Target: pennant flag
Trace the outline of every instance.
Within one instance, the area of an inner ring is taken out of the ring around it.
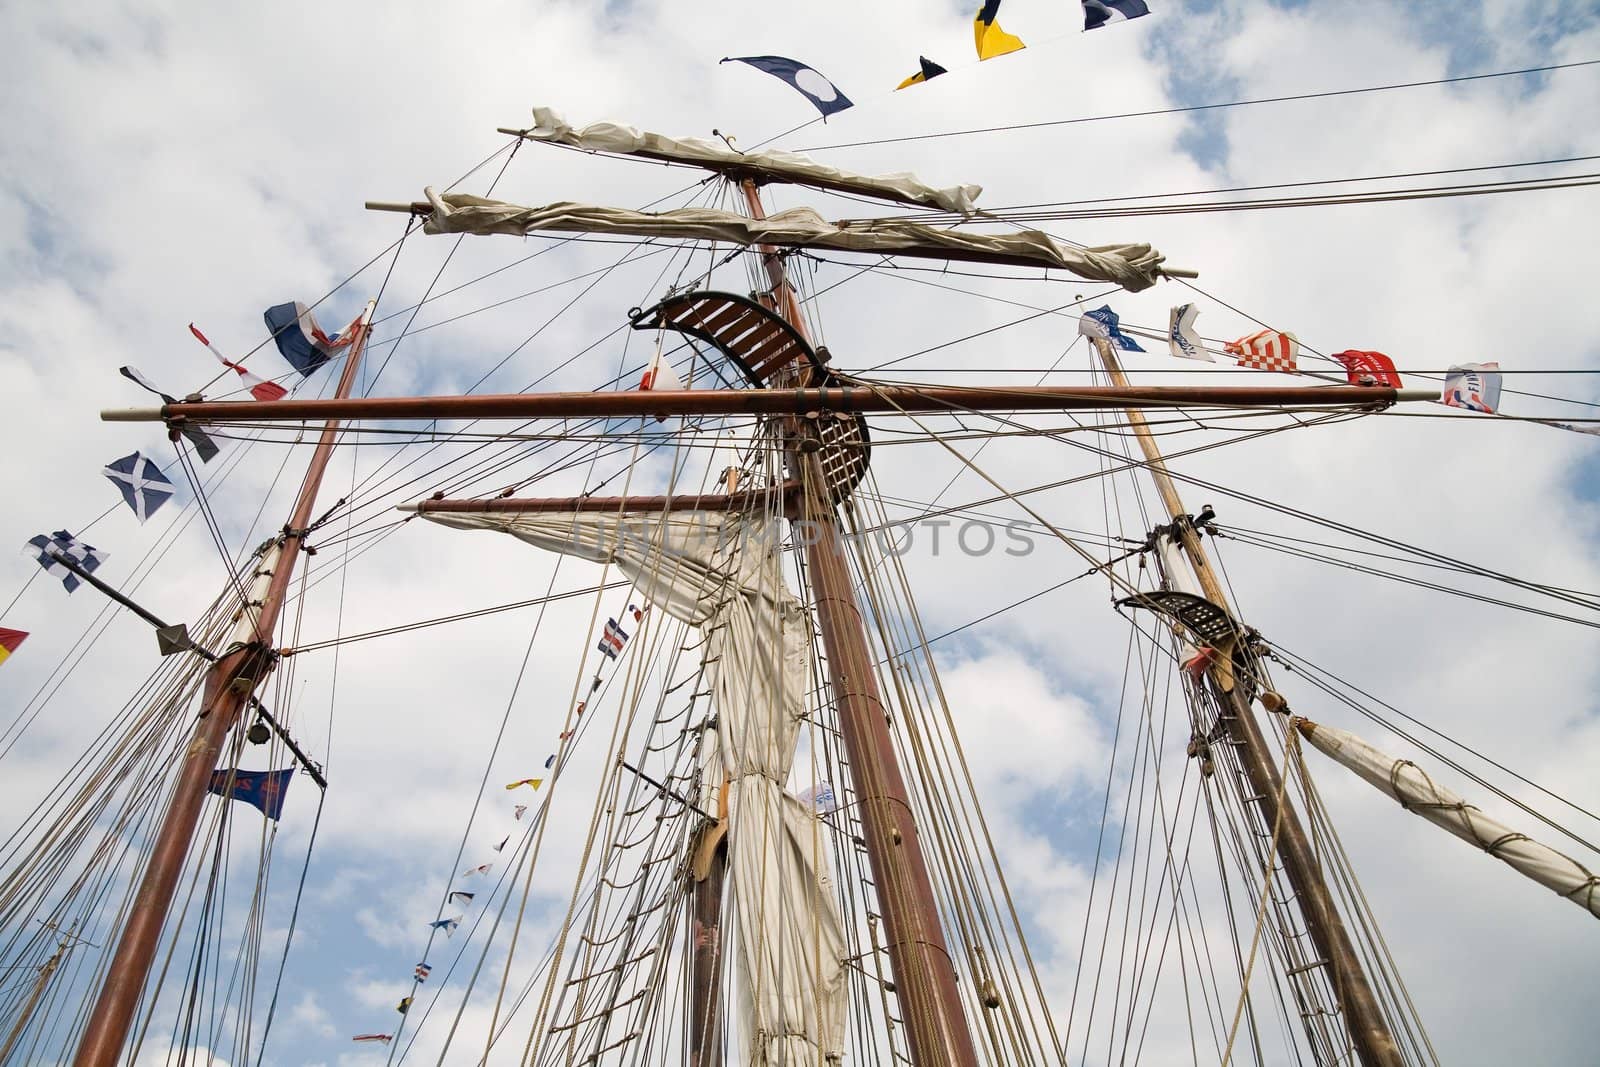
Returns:
[[[45,571],[53,577],[59,578],[68,594],[74,591],[82,584],[72,570],[58,561],[54,556],[58,555],[71,559],[85,572],[92,572],[106,561],[108,554],[78,540],[65,530],[60,530],[48,536],[40,535],[30,538],[27,544],[32,547],[24,551],[34,556]]]
[[[1223,346],[1226,353],[1238,356],[1237,366],[1264,370],[1297,373],[1297,362],[1298,343],[1295,334],[1264,329]]]
[[[492,868],[492,864],[486,863],[468,869],[462,873],[461,877],[467,877],[481,875],[487,875]]]
[[[521,819],[528,809],[528,806],[524,804],[519,804],[515,806],[514,815],[515,820],[520,821]]]
[[[591,693],[596,692],[602,687],[603,681],[598,672],[597,673],[591,684]]]
[[[261,810],[268,818],[279,820],[285,793],[295,768],[291,767],[280,770],[257,772],[219,770],[213,771],[208,788],[209,792],[244,801]],[[231,791],[228,782],[232,775]]]
[[[172,483],[153,462],[137,451],[130,455],[111,462],[103,468],[103,473],[118,489],[141,523],[156,512],[175,492]]]
[[[536,790],[539,788],[542,783],[543,779],[537,778],[528,778],[509,783],[504,787],[509,791],[523,785],[527,785]]]
[[[832,82],[814,69],[793,59],[777,56],[726,57],[719,62],[742,62],[772,75],[784,81],[810,100],[824,118],[852,106],[852,102],[840,92]]]
[[[449,903],[459,903],[465,905],[469,905],[476,895],[472,892],[458,891],[454,891],[449,893],[447,898]]]
[[[320,328],[311,312],[303,303],[291,302],[271,307],[264,312],[264,321],[280,353],[300,374],[308,376],[328,361],[336,350],[349,344],[354,338],[354,331],[350,329],[330,337]]]
[[[396,1009],[400,1014],[405,1015],[408,1011],[413,999],[411,996],[407,996],[399,1002]]]
[[[1445,405],[1486,413],[1497,412],[1501,388],[1501,376],[1498,362],[1463,364],[1449,367],[1440,402]]]
[[[1331,358],[1342,364],[1346,369],[1349,383],[1354,385],[1402,388],[1402,382],[1391,359],[1383,353],[1371,351],[1348,350],[1332,354]]]
[[[564,742],[570,739],[573,735],[573,731],[563,731],[560,735],[560,740]]]
[[[996,21],[1000,0],[986,0],[974,19],[975,45],[979,61],[986,60],[1023,49],[1025,45],[1020,39],[1003,31]]]
[[[222,354],[194,324],[190,322],[189,327],[192,334],[213,353],[224,366],[235,371],[254,398],[259,401],[276,401],[287,395],[287,389],[276,383],[262,379],[241,366],[229,361]]]
[[[219,454],[220,450],[210,436],[198,427],[184,420],[178,427],[180,433],[194,448],[202,463],[208,463]]]
[[[497,852],[501,852],[510,839],[508,834],[501,842],[494,846],[493,851]]]
[[[458,927],[462,919],[462,916],[448,917],[439,919],[429,923],[430,927],[434,929],[441,929],[445,931],[447,936],[453,933]]]
[[[1132,338],[1119,329],[1119,317],[1108,305],[1085,313],[1079,320],[1079,335],[1112,342],[1119,348],[1127,351],[1140,352],[1146,351]]]
[[[550,754],[544,764],[545,769],[550,769],[553,765],[556,758],[555,754]]]
[[[185,420],[179,423],[176,428],[192,445],[203,462],[207,463],[219,453],[218,447],[204,431]],[[121,366],[118,372],[144,389],[160,397],[166,405],[179,403],[174,397],[161,390],[141,372],[130,366]]]
[[[674,369],[658,350],[642,376],[639,388],[642,391],[668,391],[683,390],[685,385]],[[661,423],[666,421],[667,416],[663,414],[655,414],[655,421]]]
[[[1092,30],[1113,21],[1134,19],[1150,13],[1148,6],[1141,0],[1082,0],[1085,18],[1085,30]]]
[[[629,636],[619,625],[614,618],[608,618],[604,634],[598,645],[598,650],[614,660],[622,650]]]
[[[896,90],[903,89],[912,85],[922,83],[943,74],[948,73],[946,69],[925,57],[919,56],[919,71],[906,79],[896,86]]]
[[[1199,312],[1197,306],[1191,303],[1172,308],[1169,317],[1169,350],[1174,357],[1215,362],[1214,358],[1204,349],[1202,341],[1194,326]]]
[[[11,654],[15,652],[29,635],[28,632],[0,627],[0,663],[4,662]]]
[[[643,619],[646,609],[642,610],[635,605],[629,604],[628,609],[636,623],[641,623]]]
[[[800,802],[813,809],[820,814],[826,814],[834,810],[837,806],[836,797],[831,783],[823,782],[809,787],[801,792],[797,798]]]
[[[392,1035],[388,1034],[360,1034],[352,1037],[351,1041],[365,1043],[376,1042],[381,1043],[386,1045],[392,1041]]]
[[[586,701],[580,701],[575,710],[575,716],[579,718],[583,715],[586,709]]]
[[[425,982],[431,971],[431,965],[423,962],[416,965],[414,971],[414,975],[417,982]]]
[[[662,353],[658,351],[653,357],[641,379],[639,389],[643,391],[668,391],[683,390],[685,387],[681,379],[668,361],[664,358]]]
[[[1216,664],[1220,657],[1219,650],[1213,647],[1207,646],[1195,650],[1193,654],[1181,664],[1181,668],[1197,683],[1202,682],[1206,671]]]
[[[172,404],[177,403],[176,399],[158,388],[141,372],[130,366],[123,366],[119,368],[119,373],[144,389],[160,397],[165,403]]]

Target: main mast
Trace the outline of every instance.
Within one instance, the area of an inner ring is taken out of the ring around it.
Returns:
[[[838,528],[830,489],[817,452],[804,450],[797,432],[786,437],[800,469],[802,518],[809,523],[805,552],[842,740],[849,762],[875,887],[884,918],[892,969],[914,1067],[977,1067],[976,1051],[956,984],[956,974],[939,919],[935,895],[888,726],[888,721]],[[770,248],[760,249],[771,286],[773,309],[809,342],[807,331],[780,256]],[[740,183],[749,211],[757,220],[766,217],[757,186],[748,178]]]
[[[157,831],[150,857],[73,1062],[75,1067],[114,1067],[120,1056],[149,973],[195,831],[211,777],[227,736],[258,687],[275,668],[272,639],[338,433],[339,421],[331,418],[324,426],[290,516],[276,544],[262,555],[250,580],[240,618],[227,650],[207,672],[202,691],[201,708],[190,744],[185,749],[167,811]],[[350,397],[370,328],[373,303],[369,302],[355,327],[357,331],[337,387],[336,398]]]
[[[1214,660],[1206,670],[1211,685],[1226,710],[1223,719],[1268,828],[1279,827],[1279,856],[1312,940],[1326,964],[1353,1043],[1365,1067],[1402,1067],[1398,1048],[1327,885],[1317,855],[1283,787],[1282,777],[1253,710],[1250,683],[1226,664]],[[1217,578],[1190,514],[1186,511],[1153,436],[1141,412],[1135,408],[1127,413],[1171,523],[1171,536],[1181,548],[1205,598],[1237,620],[1221,582]],[[1115,386],[1129,386],[1110,341],[1096,338],[1092,343]]]

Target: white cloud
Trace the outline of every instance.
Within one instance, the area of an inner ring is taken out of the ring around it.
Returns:
[[[399,235],[399,218],[359,211],[362,199],[409,199],[468,170],[539,102],[581,121],[613,116],[673,134],[735,133],[744,145],[808,119],[807,106],[780,83],[715,59],[774,50],[813,61],[859,103],[855,110],[779,142],[796,147],[1171,106],[1176,84],[1243,98],[1591,58],[1600,28],[1572,5],[1395,8],[1222,3],[1081,36],[1072,5],[1008,4],[1006,26],[1033,47],[982,67],[966,64],[967,13],[896,2],[788,10],[629,4],[494,3],[454,19],[402,8],[14,5],[0,13],[0,82],[13,102],[0,158],[0,443],[11,462],[0,539],[81,526],[115,502],[95,471],[133,447],[171,458],[159,430],[98,422],[97,409],[147,400],[114,372],[128,362],[180,393],[216,373],[183,328],[194,319],[231,354],[258,343],[266,304],[319,295]],[[534,773],[566,716],[594,605],[582,597],[550,607],[520,686],[517,679],[538,608],[352,645],[330,650],[292,658],[269,700],[330,769],[327,798],[286,981],[298,992],[273,1048],[279,1062],[381,1063],[382,1052],[341,1047],[347,1035],[388,1026],[455,858],[481,780],[485,800],[465,847],[476,856],[511,828],[503,782]],[[1418,204],[1085,222],[1056,228],[1085,243],[1148,238],[1221,300],[1295,330],[1316,349],[1380,348],[1413,374],[1467,358],[1499,358],[1511,369],[1591,369],[1599,363],[1580,258],[1600,235],[1585,190]],[[1579,69],[1544,77],[943,140],[911,141],[818,154],[868,172],[912,169],[931,182],[980,181],[992,206],[1585,155],[1595,75]],[[1089,579],[940,645],[941,680],[1062,1023],[1086,912],[1098,812],[1114,752],[1112,815],[1140,814],[1130,726],[1112,743],[1129,648],[1103,581]],[[1264,634],[1592,810],[1599,743],[1589,631],[1220,542],[1240,608]],[[1600,588],[1595,465],[1589,439],[1526,425],[1389,416],[1280,435],[1174,461],[1174,469],[1509,572],[1577,589]],[[1581,996],[1597,969],[1571,947],[1578,912],[1422,825],[1312,756],[1310,765],[1445,1063],[1570,1060],[1592,1038]],[[542,595],[553,561],[509,540],[410,523],[352,562],[344,587],[334,519],[294,644]],[[460,391],[526,340],[489,387],[514,390],[552,369],[661,293],[664,256],[622,268],[546,329],[586,282],[541,293],[405,340],[377,391]],[[837,364],[855,370],[1022,316],[1021,310],[886,276],[863,276],[816,301]],[[62,683],[6,767],[7,810],[27,811],[153,664],[149,630],[119,614],[87,663]],[[1028,557],[910,554],[904,562],[928,633],[942,632],[1084,569],[1077,556],[1043,538]],[[569,897],[607,757],[591,734],[557,792],[518,964],[532,970]],[[496,191],[521,202],[647,203],[697,176],[525,146]],[[0,719],[18,713],[101,606],[89,590],[68,597],[39,578],[2,621],[34,635],[3,668]],[[231,550],[256,544],[280,524],[306,450],[262,445],[210,497]],[[202,523],[191,523],[136,595],[165,617],[190,619],[218,591],[222,565]],[[424,308],[422,327],[620,259],[626,248],[566,246]],[[1069,344],[1072,321],[1050,316],[894,368],[1044,368]],[[1143,537],[1154,513],[1123,479],[1112,492],[1094,480],[1027,499],[1062,526]],[[959,472],[946,504],[993,495],[937,445],[890,446],[882,432],[873,467],[886,494],[927,500]],[[1011,489],[1095,471],[1099,461],[1067,445],[1033,439],[990,444],[977,462]],[[317,796],[303,777],[292,788],[275,864],[269,926],[280,943]],[[114,511],[91,530],[119,585],[167,527]],[[416,237],[402,253],[382,303],[389,314],[422,296],[454,240]],[[463,242],[441,278],[441,291],[548,245],[499,239]],[[603,344],[540,387],[590,388],[644,353],[640,338]],[[1427,757],[1279,672],[1297,711],[1361,731],[1398,756]],[[1226,524],[1316,538],[1303,522],[1188,488],[1188,505],[1215,504]],[[1044,307],[1091,287],[914,275]],[[1168,811],[1176,808],[1186,734],[1178,708],[1154,710]],[[390,457],[387,443],[336,460],[323,495],[330,503]],[[1128,321],[1156,324],[1186,291],[1170,285],[1113,301]],[[1597,399],[1586,375],[1512,376],[1511,387]],[[383,281],[384,260],[333,301],[324,323],[342,321]],[[952,69],[933,83],[893,94],[919,50]],[[773,188],[769,204],[817,203],[834,216],[869,213],[858,203]],[[537,473],[531,459],[450,490],[493,492]],[[1202,297],[1207,335],[1245,333],[1250,321]],[[1509,792],[1576,823],[1540,796],[1452,750]],[[1137,379],[1173,380],[1171,360],[1130,357]],[[1168,958],[1157,1019],[1183,1010]],[[598,571],[564,563],[555,589],[582,588]],[[1175,1020],[1145,1050],[1187,1054]],[[462,1025],[476,1043],[487,1021],[479,988]],[[618,700],[597,701],[591,731],[610,733]],[[479,943],[451,940],[434,957],[476,959]],[[1196,878],[1216,879],[1207,841],[1195,841]],[[1216,139],[1202,164],[1184,152],[1197,129]],[[1504,588],[1435,572],[1432,578],[1515,599]],[[437,477],[398,489],[382,505],[432,492]],[[1553,411],[1541,400],[1510,397],[1511,413]],[[580,491],[570,472],[529,492]],[[1104,864],[1091,926],[1107,918]],[[8,574],[19,589],[33,565],[19,556]],[[1527,816],[1475,794],[1519,827]],[[847,274],[826,264],[818,287]]]

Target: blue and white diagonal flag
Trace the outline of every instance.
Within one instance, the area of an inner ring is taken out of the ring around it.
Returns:
[[[1116,313],[1108,305],[1087,312],[1079,319],[1079,335],[1109,341],[1125,351],[1141,352],[1145,351],[1133,338],[1121,330],[1119,324],[1120,320]]]
[[[78,540],[67,531],[62,530],[48,536],[42,534],[29,539],[26,553],[34,556],[45,571],[52,576],[59,578],[68,594],[73,592],[81,583],[71,570],[56,559],[52,553],[72,559],[84,572],[93,572],[108,558],[108,554]]]
[[[175,492],[173,485],[153,462],[138,451],[104,466],[103,473],[118,489],[141,523],[156,512]]]
[[[1214,357],[1207,352],[1195,328],[1198,309],[1194,303],[1188,303],[1171,309],[1169,319],[1169,350],[1174,357],[1215,362]]]
[[[726,57],[719,62],[742,62],[779,78],[808,98],[824,117],[853,106],[852,102],[827,78],[811,67],[790,58],[778,56]]]
[[[1102,26],[1111,21],[1133,19],[1150,13],[1148,6],[1141,0],[1082,0],[1085,18],[1084,30],[1091,30]]]

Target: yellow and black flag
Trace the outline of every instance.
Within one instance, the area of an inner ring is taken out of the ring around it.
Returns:
[[[986,0],[974,20],[975,45],[979,61],[986,60],[1023,49],[1026,45],[1018,38],[1005,32],[996,22],[1000,0]]]
[[[915,74],[909,77],[896,86],[896,90],[903,89],[909,86],[927,81],[940,75],[947,73],[947,69],[919,55],[920,70]]]

